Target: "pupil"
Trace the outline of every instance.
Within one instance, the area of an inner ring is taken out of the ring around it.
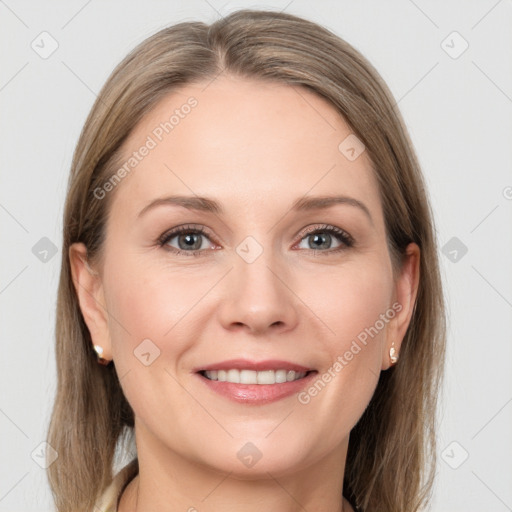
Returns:
[[[311,239],[310,242],[310,247],[313,248],[329,248],[331,239],[330,235],[326,233],[321,233],[323,234],[316,234],[312,235],[313,242],[311,244]]]
[[[195,234],[188,234],[186,235],[181,235],[179,238],[179,245],[181,249],[199,249],[201,245],[201,242],[199,238],[199,235]]]

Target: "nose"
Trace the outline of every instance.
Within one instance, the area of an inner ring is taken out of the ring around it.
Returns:
[[[224,296],[218,309],[219,320],[225,329],[233,331],[245,331],[252,334],[265,334],[281,332],[292,330],[297,324],[299,316],[297,310],[297,301],[291,287],[286,273],[275,262],[262,256],[252,263],[247,263],[241,259],[235,262],[234,269],[227,275],[228,280],[225,284]]]

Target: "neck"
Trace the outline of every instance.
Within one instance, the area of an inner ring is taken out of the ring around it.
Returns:
[[[193,461],[166,447],[155,450],[154,440],[140,425],[136,432],[139,473],[125,489],[119,503],[118,512],[143,512],[149,510],[158,510],[162,512],[260,512],[264,510],[278,510],[282,512],[302,512],[306,510],[319,510],[331,512],[353,512],[352,508],[342,496],[342,484],[348,441],[321,459],[292,471],[282,472],[262,467],[249,476],[228,472],[221,472],[200,462]]]

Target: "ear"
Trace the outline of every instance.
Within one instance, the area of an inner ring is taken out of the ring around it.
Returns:
[[[397,356],[399,356],[401,345],[411,320],[416,300],[419,283],[420,273],[420,250],[417,244],[411,242],[407,247],[402,261],[402,265],[395,283],[394,298],[394,302],[391,307],[396,313],[393,319],[389,322],[387,331],[386,342],[382,359],[382,370],[386,370],[391,366],[390,355],[390,350],[393,343]]]
[[[101,276],[95,271],[91,269],[87,261],[87,249],[83,243],[75,243],[70,246],[69,251],[69,256],[72,278],[83,317],[90,333],[93,345],[98,345],[103,349],[103,353],[101,357],[110,361],[112,357],[111,343],[108,326],[108,314],[103,293],[103,287]]]

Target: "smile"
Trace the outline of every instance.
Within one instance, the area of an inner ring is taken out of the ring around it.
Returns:
[[[204,371],[203,375],[210,380],[215,381],[239,384],[246,384],[269,385],[295,381],[304,378],[308,372],[297,372],[293,370],[284,370],[286,369],[257,371],[245,369],[241,370],[235,369],[217,370]]]
[[[235,402],[244,404],[261,405],[276,401],[298,393],[311,383],[318,371],[302,365],[281,360],[252,361],[247,359],[231,359],[231,360],[211,364],[203,367],[195,368],[194,372],[207,387],[209,391]]]

